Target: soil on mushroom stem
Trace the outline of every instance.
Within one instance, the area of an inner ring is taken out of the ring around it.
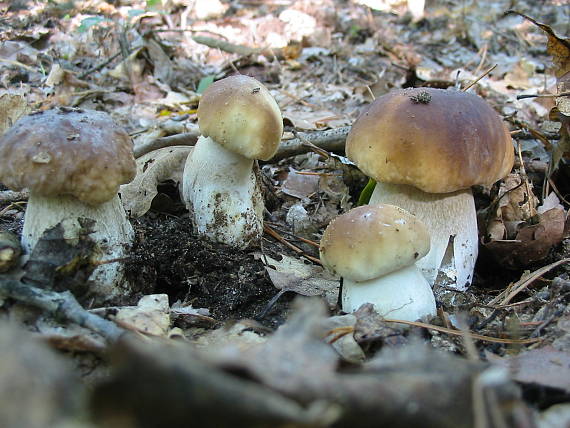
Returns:
[[[281,297],[267,312],[262,318],[260,316],[270,301],[278,292],[271,282],[261,261],[254,258],[253,251],[242,251],[219,244],[209,242],[193,233],[190,220],[186,215],[180,218],[154,213],[150,213],[134,222],[137,239],[127,266],[127,274],[130,280],[137,284],[140,295],[155,293],[167,293],[171,304],[179,301],[184,305],[190,304],[195,308],[208,308],[211,316],[220,321],[244,319],[255,319],[265,326],[273,328],[284,323],[292,296],[288,293]]]

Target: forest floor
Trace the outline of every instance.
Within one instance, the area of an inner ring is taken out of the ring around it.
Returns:
[[[570,426],[570,237],[567,224],[570,165],[564,155],[570,151],[570,109],[567,96],[553,97],[568,92],[570,13],[565,0],[517,1],[427,1],[424,9],[413,1],[384,0],[134,1],[45,1],[19,0],[0,3],[0,134],[23,114],[62,106],[105,111],[134,138],[138,172],[134,183],[121,187],[121,196],[137,238],[125,262],[130,287],[124,295],[102,306],[83,300],[84,307],[134,334],[113,347],[103,335],[28,306],[34,302],[4,299],[3,317],[23,324],[59,355],[40,348],[29,361],[22,357],[29,340],[20,330],[1,333],[0,379],[24,385],[13,395],[8,386],[0,386],[0,397],[10,397],[12,405],[1,426],[184,426],[194,423],[209,426],[468,426]],[[481,244],[473,282],[465,292],[436,284],[437,318],[404,325],[382,319],[367,306],[348,316],[337,307],[339,280],[320,266],[318,245],[324,229],[333,218],[355,206],[367,178],[344,158],[344,140],[351,124],[372,100],[394,89],[420,86],[467,89],[485,99],[506,122],[516,147],[515,167],[510,175],[491,187],[473,187],[478,214]],[[203,90],[215,80],[239,73],[254,77],[268,88],[282,110],[285,127],[281,148],[274,159],[258,164],[266,205],[263,244],[241,251],[197,237],[180,195],[182,168],[197,135],[197,107]],[[21,234],[27,195],[11,192],[0,183],[0,230]],[[30,269],[24,260],[3,278],[24,278]],[[44,406],[24,415],[22,402]],[[36,376],[45,376],[47,389],[35,385]],[[65,406],[61,400],[82,392]]]

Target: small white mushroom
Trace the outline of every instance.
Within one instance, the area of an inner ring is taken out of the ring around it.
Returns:
[[[430,246],[430,237],[423,223],[406,211],[392,205],[367,205],[355,208],[344,214],[337,217],[329,224],[324,233],[320,245],[320,259],[326,268],[343,278],[342,301],[342,309],[347,312],[353,312],[363,304],[370,302],[383,317],[413,321],[426,317],[434,316],[436,312],[435,300],[430,285],[414,263],[429,252]]]
[[[183,179],[183,198],[190,212],[197,232],[213,241],[220,242],[239,248],[245,248],[260,241],[263,229],[263,199],[253,168],[255,159],[268,160],[276,153],[283,131],[282,117],[278,106],[268,90],[254,78],[242,75],[236,75],[215,82],[204,92],[198,108],[198,123],[202,134],[186,162]]]

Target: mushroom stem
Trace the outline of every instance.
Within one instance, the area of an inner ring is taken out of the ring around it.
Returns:
[[[65,222],[64,233],[64,239],[72,241],[78,240],[81,227],[78,219],[83,218],[94,220],[93,231],[89,236],[97,245],[99,252],[105,256],[103,261],[124,257],[128,246],[133,242],[134,232],[123,208],[120,198],[116,195],[110,200],[101,204],[93,206],[84,203],[72,196],[64,196],[48,197],[39,195],[33,190],[30,194],[26,210],[22,238],[22,246],[29,254],[40,239],[44,232],[60,223]],[[98,294],[112,297],[118,293],[116,286],[123,281],[123,271],[121,263],[109,263],[98,266],[93,272],[89,279],[96,284],[93,291]]]
[[[390,184],[378,182],[372,195],[369,204],[375,204],[382,203],[396,205],[408,211],[424,222],[431,236],[431,248],[428,254],[417,262],[417,266],[421,269],[431,285],[435,283],[452,287],[462,290],[466,289],[473,279],[473,272],[478,253],[478,233],[476,213],[473,197],[470,189],[442,194],[427,193],[411,186],[405,185]]]
[[[185,164],[183,183],[183,197],[191,213],[196,231],[212,240],[240,248],[246,248],[251,244],[260,240],[262,232],[263,199],[253,169],[253,160],[226,149],[209,137],[201,136]]]
[[[344,312],[352,312],[356,310],[363,304],[371,302],[381,316],[389,318],[413,321],[429,316],[436,316],[436,310],[435,299],[431,287],[416,265],[412,264],[403,268],[374,279],[360,282],[344,278],[342,297],[342,307]]]

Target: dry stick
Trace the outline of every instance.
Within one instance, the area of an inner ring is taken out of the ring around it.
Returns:
[[[347,126],[323,131],[318,131],[310,133],[301,133],[297,134],[304,139],[296,138],[282,141],[276,154],[272,159],[272,161],[280,160],[292,156],[305,153],[307,152],[307,144],[303,141],[308,141],[313,145],[330,152],[343,152],[345,148],[345,144],[346,138],[351,128],[350,126]]]
[[[198,128],[189,132],[163,137],[161,137],[135,147],[134,152],[135,158],[138,158],[152,151],[167,147],[178,146],[194,146],[200,134]]]
[[[540,277],[549,271],[565,263],[570,262],[570,258],[566,258],[543,267],[537,270],[528,276],[514,283],[489,302],[489,305],[497,305],[495,304],[505,305],[509,303],[513,298]]]
[[[330,154],[325,150],[317,146],[311,142],[303,136],[296,131],[294,129],[293,133],[295,137],[301,141],[301,143],[308,147],[309,149],[318,154],[322,156],[326,159],[330,159]]]
[[[69,291],[61,292],[57,292],[40,288],[25,284],[17,280],[11,279],[0,279],[0,294],[17,300],[23,303],[35,306],[42,309],[56,317],[61,317],[93,331],[105,338],[109,342],[116,342],[126,331],[120,328],[114,323],[89,312],[83,308]]]
[[[4,191],[0,191],[0,204],[3,203],[11,203],[19,201],[27,200],[29,196],[29,192],[27,191],[22,191],[18,192],[14,191],[6,190]]]
[[[264,231],[271,236],[291,249],[298,254],[317,264],[322,264],[320,260],[312,256],[306,254],[303,250],[291,243],[286,240],[278,233],[265,223],[264,226]]]
[[[561,97],[570,96],[570,92],[561,92],[563,93],[555,94],[550,94],[522,95],[517,95],[516,99],[518,100],[530,98],[556,98]]]
[[[497,64],[495,64],[480,76],[477,78],[466,87],[461,90],[464,92],[466,92],[468,90],[478,82],[484,77],[490,73],[491,71],[497,67]]]
[[[398,323],[429,329],[456,336],[465,336],[466,331],[460,331],[425,323],[392,319],[384,319],[385,322]],[[515,344],[529,344],[538,342],[541,339],[505,339],[486,336],[470,332],[468,332],[472,339],[485,341],[494,343]]]
[[[211,48],[218,49],[225,52],[237,54],[242,56],[255,55],[262,55],[269,59],[279,58],[280,59],[284,57],[284,50],[277,48],[253,48],[241,45],[237,45],[226,41],[215,38],[202,36],[193,36],[192,39],[197,43],[202,44]]]
[[[290,232],[282,230],[279,230],[280,233],[284,233],[289,235],[298,240],[314,247],[319,248],[320,246],[321,245],[317,242],[298,236]],[[265,223],[275,229],[278,229],[275,225],[274,223]]]
[[[292,156],[308,152],[308,147],[304,140],[327,152],[344,152],[346,138],[350,130],[349,126],[321,131],[317,131],[309,133],[297,133],[303,139],[297,138],[282,141],[276,154],[271,161],[277,161]],[[150,142],[135,148],[135,157],[139,158],[145,154],[161,148],[180,145],[189,146],[194,145],[200,135],[198,130],[195,131],[158,138]]]
[[[105,61],[90,69],[80,74],[77,78],[81,80],[85,78],[89,75],[102,69],[122,54],[121,50],[110,57]]]

